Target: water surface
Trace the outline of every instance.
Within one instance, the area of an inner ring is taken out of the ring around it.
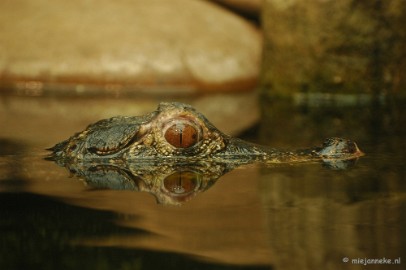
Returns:
[[[369,107],[329,107],[315,108],[311,106],[277,107],[265,104],[264,110],[272,110],[273,117],[265,117],[259,136],[253,139],[276,147],[297,148],[320,143],[326,137],[334,135],[354,139],[366,154],[347,170],[331,169],[320,163],[271,165],[244,165],[225,174],[212,182],[210,186],[175,205],[159,203],[155,195],[135,188],[119,189],[96,186],[66,169],[44,159],[48,153],[43,149],[57,142],[54,138],[62,135],[59,130],[38,131],[43,137],[36,139],[28,132],[25,137],[13,138],[7,130],[0,131],[0,225],[1,269],[28,269],[39,266],[43,269],[175,269],[403,269],[406,262],[406,207],[404,110],[382,109],[380,116]],[[401,259],[400,264],[376,264],[362,265],[360,259]],[[65,138],[84,127],[79,128],[63,134]],[[8,123],[12,122],[13,115],[9,115]]]

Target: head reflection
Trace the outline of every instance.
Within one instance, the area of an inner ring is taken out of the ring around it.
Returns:
[[[90,188],[97,189],[130,190],[151,193],[156,199],[157,203],[167,205],[180,205],[190,200],[200,193],[208,189],[224,174],[234,168],[228,164],[208,162],[197,162],[193,164],[181,164],[174,162],[173,163],[157,164],[145,163],[117,164],[100,164],[87,166],[84,164],[63,164],[73,175],[85,181]]]

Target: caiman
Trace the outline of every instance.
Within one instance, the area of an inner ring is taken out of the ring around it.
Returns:
[[[292,163],[312,161],[321,161],[330,168],[337,169],[342,169],[352,165],[353,161],[363,154],[354,142],[339,138],[328,138],[321,146],[295,151],[283,151],[247,142],[240,139],[231,137],[221,132],[202,115],[189,105],[174,102],[160,104],[157,110],[144,116],[128,117],[121,116],[99,121],[90,125],[83,131],[76,134],[51,148],[52,154],[47,158],[66,168],[72,173],[80,178],[85,180],[87,184],[95,188],[123,189],[148,192],[154,195],[158,203],[176,205],[181,204],[209,188],[224,174],[243,164],[258,162],[269,164],[282,163]]]
[[[289,163],[315,161],[323,161],[329,163],[338,161],[355,159],[363,155],[354,141],[341,138],[327,138],[321,146],[292,151],[283,151],[268,147],[255,144],[229,136],[220,131],[201,114],[190,105],[174,102],[161,102],[156,110],[144,116],[120,116],[102,120],[88,126],[84,131],[77,133],[68,139],[57,144],[50,149],[54,160],[62,160],[66,163],[120,164],[137,162],[138,163],[156,161],[163,163],[168,161],[173,162],[190,164],[195,162],[204,161],[237,165],[255,162],[274,163]]]

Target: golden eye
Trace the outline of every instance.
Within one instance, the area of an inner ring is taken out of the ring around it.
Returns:
[[[174,124],[168,128],[165,132],[164,136],[167,142],[173,146],[177,148],[188,148],[195,145],[198,141],[198,130],[193,126],[191,124],[179,122]]]
[[[172,195],[179,196],[189,194],[195,191],[197,187],[199,184],[199,176],[197,173],[189,171],[179,171],[167,176],[164,180],[164,185],[165,189],[171,193]]]

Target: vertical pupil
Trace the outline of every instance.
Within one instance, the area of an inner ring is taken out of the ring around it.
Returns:
[[[179,142],[180,144],[178,145],[182,145],[183,130],[183,128],[180,128],[179,131]]]
[[[165,133],[165,138],[168,143],[177,148],[187,148],[192,146],[196,144],[197,142],[198,137],[197,130],[192,126],[188,124],[180,123],[176,123],[168,128]]]

